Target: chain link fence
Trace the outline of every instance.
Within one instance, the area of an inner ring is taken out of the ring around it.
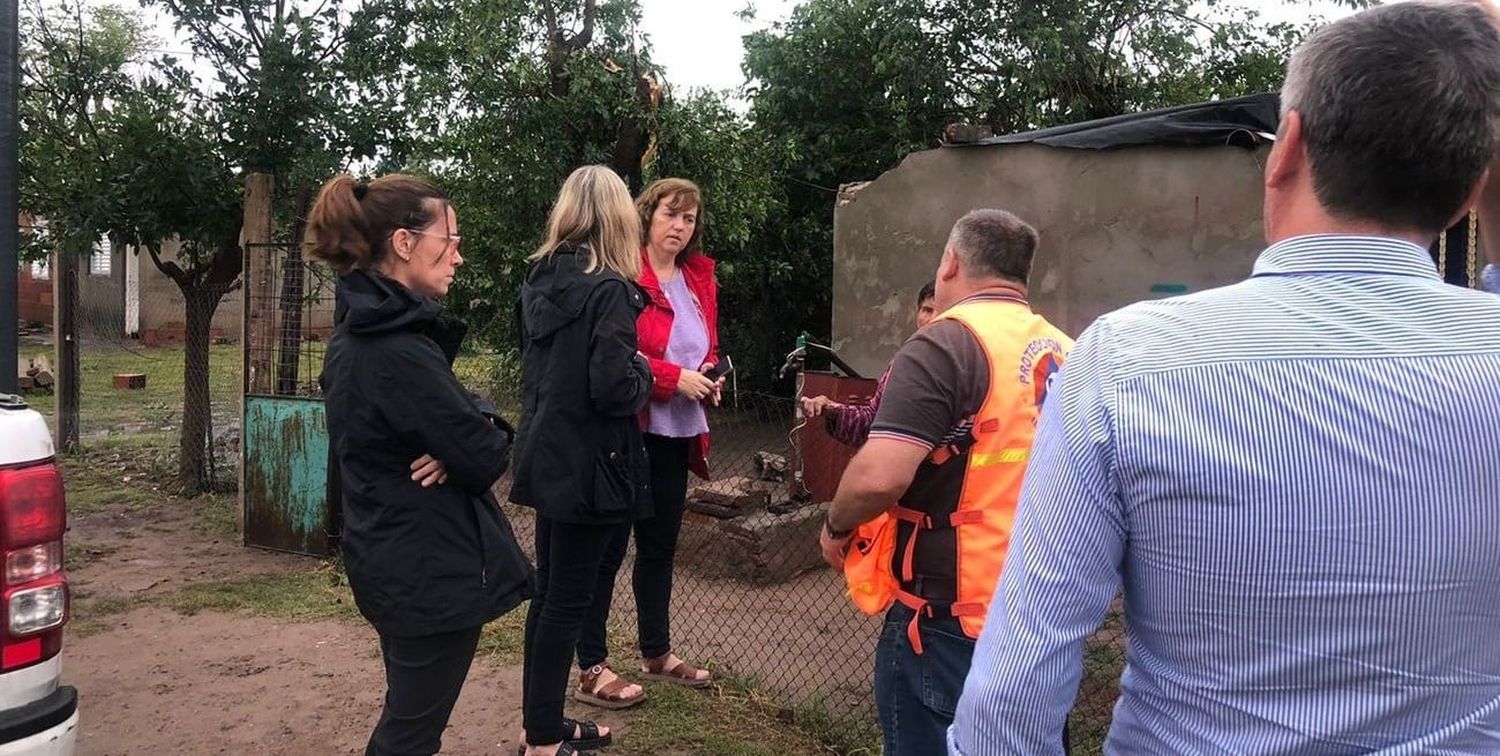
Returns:
[[[672,610],[673,650],[695,663],[706,664],[734,685],[750,687],[788,716],[821,723],[839,730],[829,741],[848,746],[878,743],[873,690],[874,651],[883,618],[865,616],[849,601],[843,577],[822,563],[817,538],[827,503],[809,489],[825,492],[853,451],[808,439],[825,435],[819,421],[802,426],[790,398],[747,392],[726,392],[724,406],[711,411],[713,481],[690,480],[688,501],[677,552]],[[1070,725],[1074,754],[1101,754],[1124,661],[1125,629],[1118,608],[1084,647],[1084,675]],[[616,583],[610,626],[617,670],[634,669],[636,610],[630,582],[633,545]],[[465,355],[456,366],[461,380],[481,392],[510,367],[491,364],[504,358],[497,355]],[[505,504],[504,508],[528,553],[532,548],[534,517],[531,509]],[[503,500],[510,481],[504,478],[497,486]]]
[[[163,475],[197,491],[225,491],[235,486],[234,458],[227,437],[233,434],[239,401],[240,354],[236,345],[241,312],[237,291],[220,297],[215,308],[201,308],[199,359],[189,371],[188,299],[164,268],[178,266],[175,244],[162,245],[160,267],[146,250],[100,240],[89,255],[78,259],[29,262],[21,276],[22,297],[36,300],[23,313],[19,362],[24,374],[21,385],[29,404],[47,416],[52,427],[64,424],[63,441],[74,435],[83,451],[141,459]],[[57,350],[58,340],[71,345],[76,377],[76,414],[66,411],[68,403],[55,392],[66,379],[68,350]],[[73,307],[52,309],[58,293]],[[180,463],[184,451],[195,464],[186,471]]]

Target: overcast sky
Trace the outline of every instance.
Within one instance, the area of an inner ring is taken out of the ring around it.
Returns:
[[[787,18],[798,0],[640,0],[643,13],[642,29],[651,39],[655,60],[666,69],[668,82],[682,90],[698,88],[735,89],[745,83],[740,66],[743,51],[741,38],[750,32]],[[1285,4],[1274,0],[1237,0],[1241,4],[1261,5],[1268,20],[1298,20],[1317,13],[1330,18],[1350,12],[1329,0]],[[175,34],[166,15],[154,7],[142,11],[154,22],[162,49],[186,52],[187,43]],[[136,0],[87,0],[95,4],[107,4],[139,8]],[[756,19],[751,22],[742,21],[737,15],[748,3],[756,8]]]
[[[733,89],[744,83],[740,65],[743,52],[741,37],[756,29],[786,18],[797,4],[796,0],[641,0],[643,30],[650,36],[656,61],[666,69],[668,81],[678,88],[698,88]],[[1260,6],[1267,21],[1297,21],[1316,15],[1334,19],[1350,12],[1330,0],[1305,0],[1299,3],[1283,3],[1276,0],[1237,0],[1241,5]],[[755,5],[757,20],[751,24],[737,19],[737,12],[748,3]]]
[[[650,37],[655,60],[665,68],[668,81],[675,87],[685,89],[701,88],[734,89],[743,84],[744,78],[740,66],[743,53],[742,36],[786,18],[797,3],[793,0],[752,0],[757,14],[755,21],[747,23],[736,16],[747,4],[747,0],[642,0],[642,30]]]

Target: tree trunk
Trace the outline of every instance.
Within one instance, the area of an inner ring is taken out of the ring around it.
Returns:
[[[646,114],[655,111],[655,94],[652,80],[639,74],[637,67],[633,65],[631,70],[636,71],[634,83],[635,89],[634,95],[635,105],[640,111],[628,112],[618,127],[616,143],[611,158],[611,166],[622,178],[633,195],[639,193],[643,187],[643,169],[642,160],[647,148],[648,136]]]
[[[208,478],[208,455],[211,451],[210,427],[209,360],[210,331],[212,318],[223,295],[219,287],[182,288],[186,306],[183,414],[181,428],[178,477],[183,493],[189,496],[210,490],[212,482]]]

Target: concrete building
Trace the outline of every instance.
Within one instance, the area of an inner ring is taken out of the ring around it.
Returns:
[[[1263,166],[1275,134],[1277,99],[1274,94],[1170,109],[1009,136],[990,137],[916,153],[874,181],[842,187],[835,212],[833,346],[856,370],[876,376],[911,331],[910,315],[918,288],[933,277],[951,224],[970,209],[989,207],[1010,210],[1037,227],[1042,239],[1030,287],[1033,307],[1074,336],[1101,314],[1135,301],[1221,286],[1245,278],[1263,245],[1261,218]]]
[[[185,326],[185,301],[177,284],[157,268],[146,249],[110,243],[102,238],[89,258],[79,264],[79,328],[85,335],[104,340],[139,339],[145,346],[182,343]],[[21,320],[48,325],[53,321],[51,267],[45,261],[25,265],[20,272]],[[304,329],[308,338],[326,339],[332,329],[331,284],[327,281],[307,281]],[[237,341],[240,337],[244,295],[242,287],[222,297],[211,324],[211,338]],[[162,245],[162,260],[176,261],[179,244],[171,239]]]
[[[952,129],[944,147],[914,154],[876,180],[843,186],[836,204],[832,344],[851,366],[868,376],[877,375],[909,334],[916,290],[933,276],[952,222],[971,209],[989,207],[1013,211],[1040,230],[1041,245],[1032,275],[1031,298],[1034,308],[1074,337],[1101,314],[1143,299],[1170,296],[1233,283],[1247,277],[1264,243],[1262,223],[1263,173],[1279,119],[1277,95],[1266,94],[1129,115],[1014,135],[953,139],[966,129]],[[1431,246],[1432,257],[1450,284],[1476,288],[1482,263],[1476,242],[1477,219],[1472,213]]]

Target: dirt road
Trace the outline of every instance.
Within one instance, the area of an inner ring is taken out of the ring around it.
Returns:
[[[93,627],[83,638],[71,632],[64,647],[65,680],[80,690],[82,718],[80,752],[86,756],[193,754],[360,754],[379,710],[383,686],[376,636],[365,624],[335,621],[290,621],[208,611],[188,616],[152,604],[187,585],[229,578],[306,571],[316,566],[314,561],[245,549],[225,538],[206,537],[190,502],[178,502],[144,511],[85,514],[74,518],[69,538],[88,562],[69,574],[78,593],[79,625]],[[477,659],[446,736],[444,754],[512,754],[519,725],[519,663],[499,664]],[[90,606],[106,607],[128,601],[139,607],[105,616],[90,616]],[[620,717],[603,717],[605,724],[624,725]]]

